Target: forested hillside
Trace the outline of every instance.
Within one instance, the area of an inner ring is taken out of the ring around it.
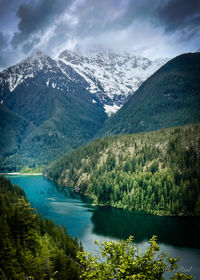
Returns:
[[[32,130],[35,128],[34,124],[26,120],[22,117],[16,113],[12,112],[7,108],[4,105],[0,104],[0,135],[1,133],[0,142],[0,154],[4,157],[9,156],[9,155],[14,153],[17,151],[18,147],[28,134]]]
[[[126,104],[114,115],[106,121],[104,126],[98,133],[98,137],[113,134],[126,134],[149,131],[176,126],[180,126],[200,121],[200,52],[195,53],[189,53],[178,56],[168,62],[157,71],[141,85],[139,89],[134,93]]]
[[[106,242],[99,244],[101,257],[93,256],[89,253],[83,251],[81,247],[76,240],[67,235],[65,229],[61,226],[56,227],[54,222],[48,219],[42,220],[35,210],[31,208],[26,198],[23,190],[19,187],[10,183],[11,182],[0,175],[0,276],[0,280],[72,280],[83,279],[87,280],[91,279],[95,280],[108,279],[149,279],[156,280],[164,279],[163,274],[168,271],[178,271],[177,258],[168,257],[166,253],[160,251],[160,247],[156,242],[156,237],[154,236],[150,239],[149,244],[145,251],[139,249],[137,245],[133,243],[133,236],[126,241]],[[178,272],[170,279],[179,280],[192,280],[191,276]]]
[[[11,184],[9,180],[1,176],[0,177],[0,270],[0,279],[14,280],[31,279],[37,280],[50,279],[61,279],[78,279],[79,275],[79,271],[78,266],[72,259],[76,260],[76,255],[80,247],[77,240],[70,237],[62,226],[56,227],[55,223],[50,221],[49,219],[42,220],[35,210],[31,208],[26,198],[23,190],[17,186]],[[33,278],[24,278],[29,276]]]
[[[18,165],[20,169],[26,165],[33,168],[36,164],[44,165],[63,155],[63,151],[67,153],[79,146],[88,142],[103,124],[106,115],[98,105],[92,103],[92,97],[86,92],[72,93],[64,94],[53,88],[48,88],[29,82],[31,87],[28,91],[26,86],[21,85],[16,89],[14,93],[7,98],[6,105],[12,112],[13,117],[8,119],[6,126],[0,122],[0,132],[6,140],[1,150],[0,148],[0,153],[4,159],[0,165],[0,168],[5,171],[15,170]],[[22,137],[14,137],[13,130],[19,135]],[[31,124],[31,129],[27,130],[27,126]],[[24,125],[19,126],[23,119]]]
[[[97,132],[102,126],[107,116],[102,105],[82,84],[76,81],[76,75],[72,81],[58,66],[56,62],[49,57],[40,53],[30,57],[0,73],[0,90],[1,94],[0,103],[0,116],[2,120],[0,122],[0,134],[2,135],[0,151],[1,162],[0,163],[0,170],[4,172],[20,170],[24,165],[34,168],[37,164],[41,166],[49,163],[63,155],[63,151],[66,153],[88,142]]]
[[[149,213],[163,215],[200,215],[200,124],[197,124],[160,130],[155,132],[143,133],[132,135],[122,135],[107,137],[96,141],[82,147],[52,164],[46,171],[47,177],[65,186],[73,186],[75,190],[80,192],[92,198],[94,203],[108,205],[125,209],[145,211]]]

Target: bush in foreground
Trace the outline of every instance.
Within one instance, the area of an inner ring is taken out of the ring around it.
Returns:
[[[130,279],[139,280],[160,280],[164,279],[163,273],[173,271],[178,268],[177,262],[180,258],[175,258],[167,257],[167,254],[163,252],[160,253],[160,248],[156,241],[156,237],[154,236],[149,240],[149,245],[145,252],[139,252],[137,245],[133,245],[133,237],[129,237],[126,241],[108,242],[107,241],[100,243],[96,240],[96,244],[100,246],[100,250],[101,256],[93,256],[89,253],[85,252],[79,252],[78,257],[82,265],[82,272],[80,277],[81,279],[92,280],[98,279],[99,280],[106,280],[110,279],[115,280]],[[194,277],[187,275],[183,273],[178,272],[170,279],[175,280],[188,280]]]

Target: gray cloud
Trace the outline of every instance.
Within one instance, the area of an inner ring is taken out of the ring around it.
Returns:
[[[159,21],[159,23],[165,27],[165,31],[167,32],[171,32],[178,29],[182,29],[186,27],[193,30],[193,28],[199,27],[200,23],[200,1],[198,0],[170,0],[168,1],[167,1],[157,9],[155,16]]]
[[[163,56],[174,56],[181,52],[194,51],[199,47],[200,33],[200,0],[97,0],[18,0],[14,1],[8,0],[0,0],[1,8],[1,12],[4,17],[0,17],[0,22],[2,29],[7,31],[11,39],[6,41],[4,36],[0,35],[0,45],[4,46],[4,52],[0,54],[5,56],[6,48],[12,58],[15,57],[14,64],[17,58],[26,56],[36,49],[40,49],[48,54],[53,55],[68,47],[74,47],[76,43],[82,48],[88,48],[92,45],[101,44],[114,49],[115,51],[122,50],[134,51],[140,54],[152,57]]]
[[[3,32],[0,31],[0,50],[4,49],[5,48],[6,48],[8,42],[6,41],[8,41],[6,37]]]
[[[13,4],[16,5],[18,5],[20,1],[6,0],[0,0],[0,8],[1,6],[0,11],[0,17],[6,16],[7,13],[10,12],[11,7],[13,10]]]
[[[17,13],[17,15],[20,20],[18,27],[19,31],[14,33],[12,40],[13,47],[17,47],[21,43],[25,42],[28,39],[35,33],[39,32],[42,34],[48,26],[52,24],[57,16],[61,14],[68,6],[71,2],[71,0],[61,0],[57,1],[51,0],[42,0],[38,1],[32,1],[28,3],[24,3],[19,6]],[[35,40],[33,38],[33,46]]]
[[[23,51],[26,55],[27,54],[33,50],[36,45],[40,42],[40,38],[35,37],[34,39],[29,42],[26,42],[23,46]]]
[[[83,36],[89,33],[98,33],[110,30],[121,30],[131,25],[134,21],[139,20],[141,21],[148,20],[156,26],[162,26],[165,32],[172,32],[176,30],[180,30],[187,27],[188,31],[200,26],[200,0],[151,0],[151,2],[148,0],[114,0],[116,1],[110,0],[87,0],[87,7],[84,7],[79,13],[79,24],[76,31]],[[84,26],[86,28],[80,28]]]
[[[88,0],[86,6],[82,5],[77,12],[78,22],[75,31],[78,36],[83,37],[102,34],[100,33],[105,32],[109,31],[123,29],[121,28],[125,27],[124,20],[124,16],[123,18],[124,13],[128,7],[128,1],[115,0],[104,0],[100,1],[96,0]]]
[[[82,9],[77,11],[79,20],[74,32],[79,38],[84,39],[88,37],[94,36],[94,37],[116,31],[123,31],[130,28],[132,26],[133,35],[138,32],[140,32],[144,39],[149,34],[145,34],[145,30],[143,30],[144,22],[147,22],[155,28],[155,32],[157,32],[156,28],[161,28],[166,36],[176,32],[176,39],[177,41],[193,39],[197,35],[199,35],[200,19],[200,0],[194,0],[138,0],[100,0],[102,1],[94,0],[88,0],[86,7],[82,7]],[[134,23],[138,22],[141,22],[139,30],[134,30]]]
[[[13,61],[15,61],[16,54],[8,49],[9,37],[7,35],[0,31],[0,70],[4,70],[2,69],[13,63]]]
[[[0,65],[5,66],[6,66],[6,63],[7,59],[5,53],[6,47],[7,49],[8,39],[4,33],[0,31]]]

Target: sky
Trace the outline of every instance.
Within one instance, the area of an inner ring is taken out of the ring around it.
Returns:
[[[33,53],[34,51],[39,50],[55,58],[59,53],[65,49],[73,50],[78,49],[83,53],[92,48],[96,45],[100,45],[119,53],[130,52],[137,55],[141,55],[153,59],[159,57],[167,57],[171,58],[182,53],[189,52],[194,52],[200,50],[200,0],[0,0],[0,68],[1,70],[13,65]]]

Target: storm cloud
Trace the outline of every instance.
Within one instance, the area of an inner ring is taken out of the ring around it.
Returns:
[[[49,54],[54,56],[66,48],[73,48],[78,45],[80,49],[87,49],[96,44],[100,44],[115,50],[116,51],[131,51],[143,55],[152,57],[163,56],[171,57],[183,52],[195,51],[199,48],[200,34],[200,0],[194,0],[105,0],[18,0],[14,1],[6,0],[0,0],[1,7],[0,32],[0,49],[2,58],[0,62],[2,67],[8,66],[10,60],[6,62],[6,49],[13,59],[15,55],[16,60],[31,53],[37,48]],[[12,63],[16,63],[15,58]]]
[[[194,36],[198,30],[200,26],[200,1],[198,0],[188,0],[190,1],[184,0],[170,0],[160,6],[155,14],[155,16],[158,20],[159,23],[164,26],[166,32],[172,32],[179,29],[180,30],[184,30],[182,29],[187,28],[189,34],[191,31],[195,30]]]

